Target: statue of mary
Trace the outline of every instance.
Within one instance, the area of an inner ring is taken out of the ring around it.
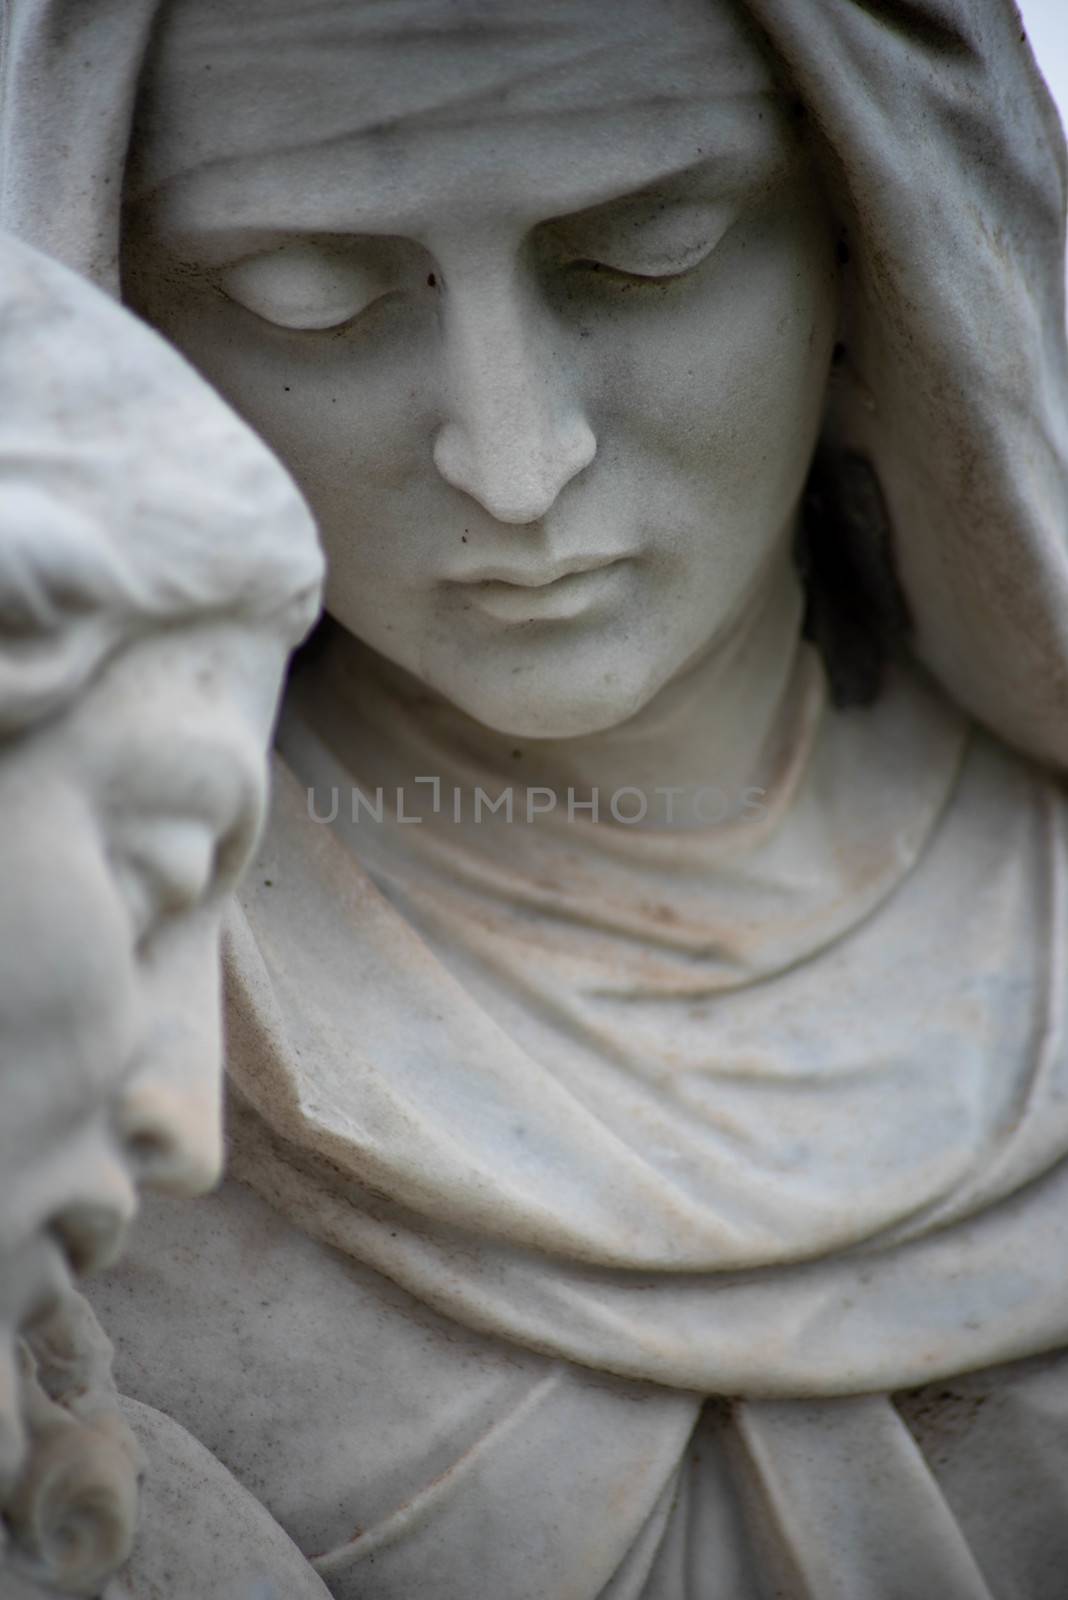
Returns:
[[[96,0],[6,0],[0,221],[118,292],[186,354],[287,463],[316,511],[329,557],[328,618],[292,678],[279,729],[275,813],[232,931],[229,956],[231,1177],[209,1202],[156,1205],[97,1304],[127,1393],[182,1427],[276,1520],[338,1600],[836,1600],[1062,1600],[1068,1557],[1066,806],[1058,775],[1068,762],[1068,378],[1064,325],[1065,148],[1012,0],[547,0]],[[180,1496],[195,1543],[197,1484],[187,1472]],[[170,1565],[169,1600],[194,1595]]]

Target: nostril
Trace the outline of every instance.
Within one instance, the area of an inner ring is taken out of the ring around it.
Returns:
[[[128,1155],[138,1168],[150,1168],[170,1160],[173,1154],[168,1140],[159,1130],[144,1128],[128,1132],[124,1138],[124,1147]]]
[[[132,1109],[120,1119],[119,1131],[123,1151],[134,1172],[137,1181],[150,1184],[161,1178],[166,1180],[172,1170],[181,1160],[180,1143],[168,1125],[165,1117],[158,1114],[161,1108],[155,1108],[156,1115],[143,1105]]]
[[[144,1186],[176,1193],[199,1193],[217,1181],[221,1164],[221,1115],[217,1095],[178,1094],[163,1086],[144,1083],[126,1095],[117,1117],[116,1132],[135,1181]]]
[[[159,1160],[167,1155],[169,1143],[165,1121],[156,1102],[156,1097],[136,1093],[125,1096],[116,1120],[116,1130],[125,1154],[136,1161]]]

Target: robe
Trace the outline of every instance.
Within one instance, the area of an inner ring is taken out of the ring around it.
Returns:
[[[1062,1273],[1068,1054],[1063,1028],[1065,803],[1056,781],[973,726],[913,669],[901,668],[874,709],[831,712],[817,667],[801,650],[795,730],[758,819],[693,831],[574,823],[459,827],[424,785],[422,823],[408,823],[414,796],[369,824],[364,804],[315,821],[344,765],[339,727],[355,725],[368,800],[397,773],[423,771],[468,794],[479,773],[383,682],[340,669],[317,716],[296,685],[282,726],[275,812],[233,930],[229,959],[232,1174],[221,1195],[201,1208],[157,1204],[100,1302],[126,1392],[178,1420],[265,1504],[335,1596],[496,1596],[550,1600],[762,1600],[766,1596],[1061,1596],[1068,1548],[1068,1298]]]

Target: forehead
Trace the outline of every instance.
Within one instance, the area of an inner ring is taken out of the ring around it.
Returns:
[[[164,14],[144,80],[128,195],[134,201],[165,187],[170,205],[225,217],[227,223],[415,232],[429,211],[462,217],[466,208],[489,202],[532,219],[587,205],[705,161],[758,163],[786,138],[773,76],[746,20],[729,0],[475,0],[229,0],[178,0]]]

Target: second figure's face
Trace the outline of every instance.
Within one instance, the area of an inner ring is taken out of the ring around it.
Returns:
[[[166,630],[127,647],[65,713],[0,751],[0,1156],[0,1496],[18,1465],[21,1444],[15,1399],[14,1336],[61,1293],[70,1276],[103,1265],[116,1253],[141,1185],[186,1192],[203,1189],[217,1178],[221,1163],[221,1044],[219,938],[225,900],[249,854],[264,803],[266,749],[286,651],[275,629],[221,622]]]
[[[170,9],[143,107],[139,172],[127,217],[129,295],[247,417],[293,470],[319,518],[330,563],[328,609],[352,632],[491,728],[532,737],[579,735],[622,722],[727,633],[785,549],[821,419],[838,299],[829,220],[786,108],[759,53],[732,12],[703,0],[677,0],[663,11],[642,0],[566,0],[529,27],[530,7],[506,0],[472,32],[466,6],[425,0],[423,25],[384,35],[379,8],[352,8],[351,39],[337,40],[335,6],[185,2]]]

